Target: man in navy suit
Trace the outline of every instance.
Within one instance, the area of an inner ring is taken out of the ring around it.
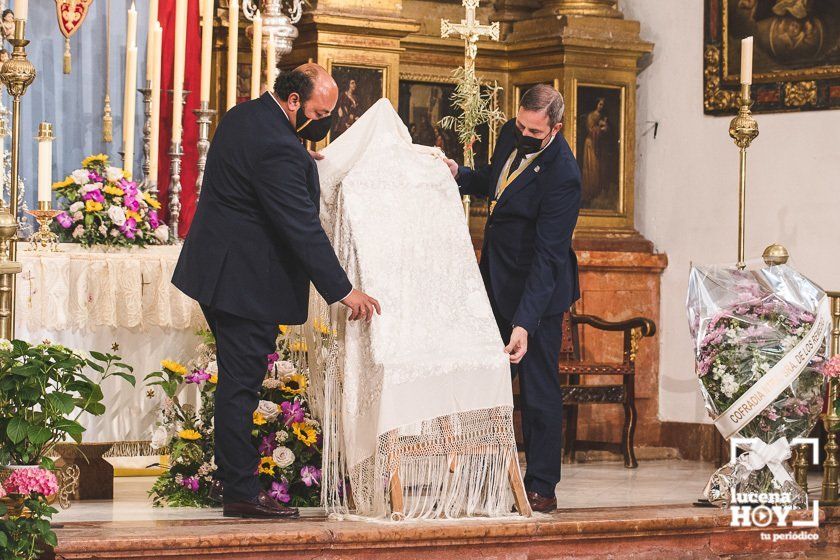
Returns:
[[[480,268],[495,317],[512,364],[517,364],[521,394],[523,431],[527,464],[525,483],[533,510],[544,512],[556,509],[555,488],[560,479],[561,461],[562,395],[557,369],[562,337],[562,316],[579,297],[577,261],[571,243],[579,211],[581,194],[579,168],[567,143],[561,134],[564,105],[561,94],[548,85],[538,85],[526,91],[516,117],[502,127],[494,150],[491,164],[474,170],[447,161],[463,195],[486,197],[490,200],[490,213],[485,230]]]
[[[217,128],[207,158],[202,194],[172,280],[181,291],[199,302],[216,340],[219,377],[215,395],[215,460],[218,467],[217,480],[224,484],[224,515],[242,517],[295,517],[298,510],[285,507],[261,489],[256,474],[259,455],[251,440],[252,418],[267,369],[267,356],[274,352],[278,324],[301,324],[307,320],[310,281],[329,304],[339,301],[351,309],[350,319],[370,319],[381,310],[377,301],[352,287],[333,250],[319,220],[320,187],[316,165],[300,139],[319,141],[327,135],[338,96],[337,85],[322,66],[307,64],[279,76],[273,90],[229,110]]]

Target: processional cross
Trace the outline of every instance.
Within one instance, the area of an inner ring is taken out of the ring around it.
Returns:
[[[480,0],[463,0],[462,4],[466,11],[466,19],[462,19],[459,24],[452,23],[448,20],[441,20],[441,38],[447,38],[456,34],[464,40],[465,47],[464,76],[465,81],[472,81],[475,70],[475,60],[477,53],[477,44],[481,37],[485,36],[495,41],[499,41],[499,22],[493,22],[488,25],[480,24],[476,18],[476,13]],[[471,167],[473,163],[472,158],[473,153],[471,145],[464,145],[464,164]],[[466,215],[469,221],[470,196],[463,196],[463,202]]]

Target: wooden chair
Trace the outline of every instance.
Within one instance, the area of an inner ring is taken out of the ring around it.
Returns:
[[[634,451],[634,437],[637,413],[635,405],[635,363],[639,339],[654,336],[657,327],[650,319],[638,317],[616,322],[607,321],[595,316],[577,314],[572,311],[566,314],[563,325],[564,332],[558,371],[563,389],[563,402],[565,409],[565,434],[564,451],[566,462],[573,462],[575,450],[606,450],[623,454],[625,468],[634,468],[638,466]],[[624,424],[620,443],[585,440],[577,440],[578,407],[583,404],[621,404],[624,409]],[[584,326],[590,326],[600,331],[623,332],[623,359],[621,363],[595,363],[582,360],[579,339],[579,330]],[[606,376],[621,376],[622,383],[582,384],[581,379],[587,376],[598,376],[599,380]]]

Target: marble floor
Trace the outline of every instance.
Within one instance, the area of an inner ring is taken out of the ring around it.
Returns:
[[[638,469],[625,469],[621,463],[606,462],[563,465],[563,478],[557,489],[558,504],[560,508],[584,508],[690,504],[700,497],[703,488],[714,468],[711,463],[671,460],[640,462]],[[154,477],[120,477],[115,480],[115,499],[111,501],[94,501],[74,502],[69,509],[60,511],[53,519],[57,522],[96,521],[139,521],[200,519],[217,519],[222,516],[219,508],[154,508],[146,495],[154,480]],[[316,507],[302,511],[303,517],[319,517],[324,513]]]

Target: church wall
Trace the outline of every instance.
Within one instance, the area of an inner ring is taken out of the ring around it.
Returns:
[[[707,421],[693,370],[692,348],[684,308],[690,263],[733,263],[737,255],[738,150],[728,135],[729,117],[712,117],[703,115],[703,5],[701,1],[624,0],[619,4],[626,18],[641,21],[641,36],[656,44],[651,64],[638,78],[636,156],[636,224],[640,232],[655,243],[657,251],[668,253],[669,265],[662,278],[661,294],[659,419],[676,422]],[[760,134],[748,152],[747,231],[746,250],[748,258],[759,258],[764,247],[776,241],[786,246],[792,255],[791,263],[829,291],[840,289],[840,261],[836,249],[840,240],[837,224],[840,200],[840,110],[756,115]],[[654,139],[652,121],[659,121],[658,133]]]

